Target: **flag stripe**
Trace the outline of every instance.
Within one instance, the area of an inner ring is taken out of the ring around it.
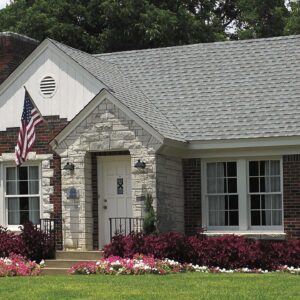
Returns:
[[[15,153],[16,157],[15,160],[17,165],[19,166],[26,161],[28,154],[32,147],[34,143],[36,138],[36,134],[35,127],[44,120],[43,119],[39,112],[34,105],[32,100],[27,90],[25,91],[24,106],[21,121],[21,125],[19,130],[17,144],[15,148]]]

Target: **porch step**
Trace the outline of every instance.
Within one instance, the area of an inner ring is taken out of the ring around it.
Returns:
[[[42,269],[42,275],[66,275],[70,267],[78,263],[83,262],[96,261],[102,258],[103,256],[103,252],[101,251],[83,251],[79,252],[71,251],[56,251],[56,259],[50,259],[45,261],[45,268]]]
[[[56,251],[56,259],[59,260],[77,260],[75,261],[81,260],[79,261],[86,260],[98,260],[102,258],[103,256],[103,251],[77,251]]]

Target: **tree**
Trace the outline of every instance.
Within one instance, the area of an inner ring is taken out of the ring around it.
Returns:
[[[145,206],[145,214],[143,226],[143,230],[145,234],[152,234],[157,232],[156,223],[156,215],[153,206],[153,199],[152,195],[148,193],[146,197]]]
[[[285,1],[283,0],[236,0],[236,6],[238,11],[238,15],[236,21],[237,30],[237,34],[238,38],[242,39],[257,38],[262,38],[269,37],[280,36],[284,34],[284,30],[286,19],[289,13],[285,5]]]
[[[290,16],[287,21],[285,28],[285,34],[291,35],[296,34],[300,34],[300,1],[293,1],[291,4],[291,11]]]

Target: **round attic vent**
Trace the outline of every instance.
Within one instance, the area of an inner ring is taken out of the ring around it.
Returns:
[[[46,76],[41,80],[40,85],[40,91],[43,96],[49,98],[53,96],[56,91],[57,86],[54,78],[50,76]]]

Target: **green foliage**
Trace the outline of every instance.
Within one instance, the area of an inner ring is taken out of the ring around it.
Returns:
[[[290,16],[287,21],[285,29],[285,33],[289,35],[296,34],[300,34],[300,1],[297,3],[292,3],[291,8],[291,12]]]
[[[152,234],[157,232],[156,223],[156,215],[153,206],[153,198],[151,194],[149,192],[146,197],[145,206],[145,214],[143,228],[144,233],[148,235],[148,234]]]

